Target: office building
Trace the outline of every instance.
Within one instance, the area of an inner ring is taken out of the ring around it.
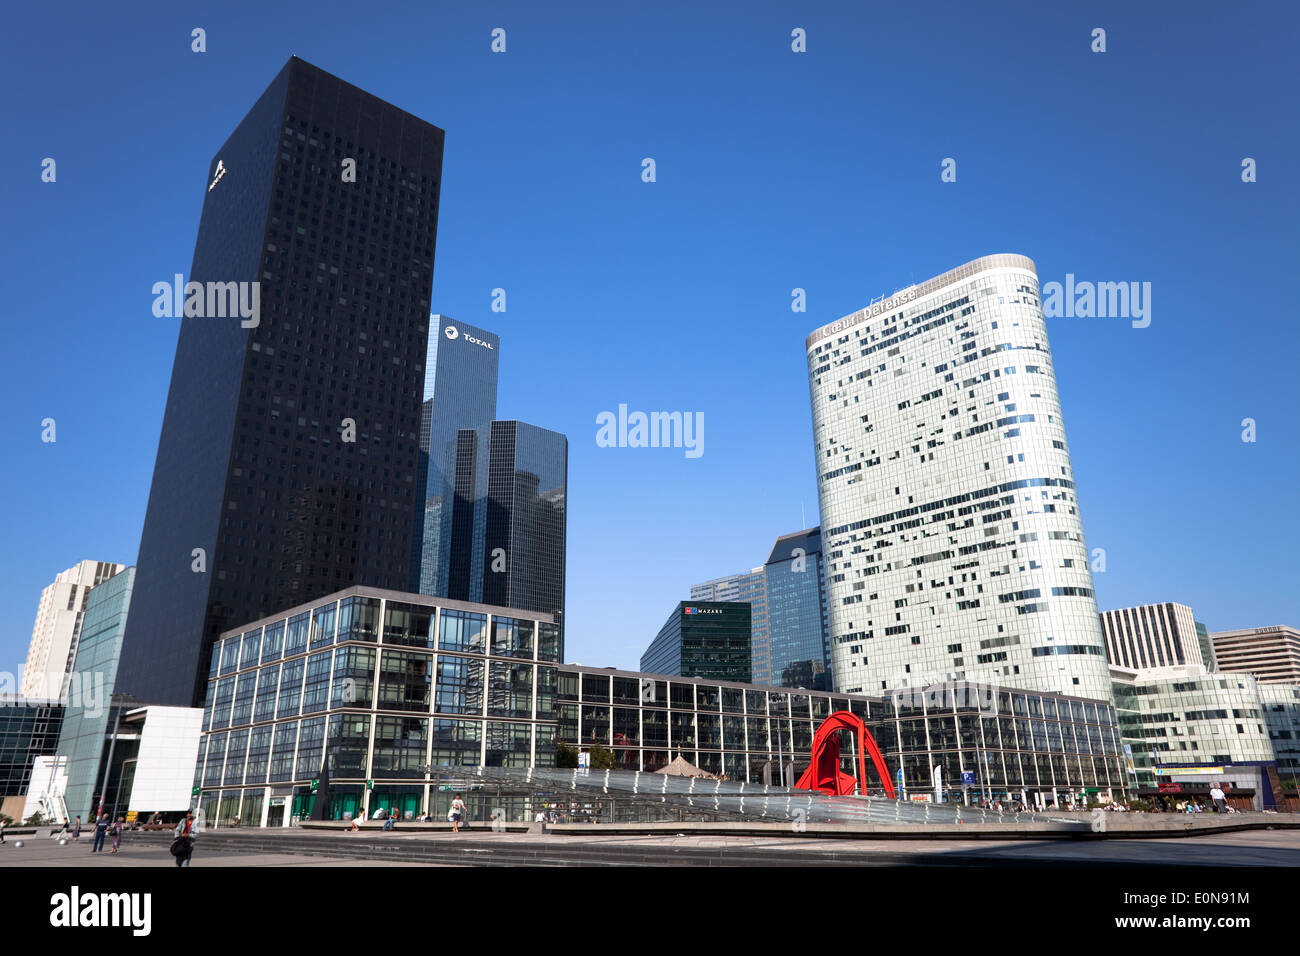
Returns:
[[[834,711],[849,711],[863,719],[877,743],[904,799],[929,799],[933,793],[933,768],[938,766],[946,800],[960,800],[964,778],[970,798],[1019,799],[1031,808],[1079,802],[1091,797],[1123,798],[1130,782],[1122,758],[1115,710],[1109,704],[1088,699],[950,684],[880,697],[842,694],[565,664],[559,669],[558,734],[559,741],[580,747],[602,746],[613,749],[615,769],[654,771],[679,755],[707,772],[742,781],[780,785],[783,765],[787,784],[809,766],[812,739],[818,725]],[[884,789],[868,762],[868,788],[878,793]]]
[[[447,566],[449,541],[443,538],[442,515],[450,515],[454,486],[456,440],[459,430],[485,427],[495,418],[500,340],[497,335],[439,314],[430,318],[430,334],[420,438],[420,471],[415,540],[419,550],[414,556],[411,590],[430,595],[445,593],[439,589],[438,571]]]
[[[1217,672],[1219,669],[1213,648],[1213,642],[1204,623],[1199,621],[1194,621],[1194,626],[1196,633],[1197,644],[1200,651],[1202,661],[1208,672]]]
[[[560,624],[562,655],[567,505],[567,440],[564,435],[518,421],[493,421],[489,425],[457,433],[450,515],[444,508],[442,528],[445,555],[438,572],[437,596],[549,614]]]
[[[86,601],[93,588],[122,570],[124,565],[86,560],[56,575],[55,581],[42,591],[19,691],[22,696],[37,698],[60,698],[68,692],[68,677],[80,637]]]
[[[117,678],[118,690],[148,703],[188,706],[203,701],[212,642],[232,627],[356,583],[403,590],[411,578],[421,418],[443,146],[443,131],[295,57],[290,59],[212,160],[202,184],[205,192],[189,283],[208,295],[186,296],[137,565],[137,577]],[[171,293],[159,297],[166,315]]]
[[[312,781],[322,779],[328,757],[330,819],[393,806],[413,816],[431,805],[444,820],[450,796],[430,783],[431,768],[446,766],[555,766],[554,701],[560,647],[558,627],[550,615],[367,587],[354,587],[278,612],[223,635],[213,655],[202,719],[203,735],[193,780],[207,819],[224,826],[238,816],[245,825],[288,825],[312,812]]]
[[[108,737],[126,706],[112,701],[121,646],[135,582],[135,568],[127,568],[95,589],[87,603],[80,644],[72,670],[83,693],[79,700],[69,700],[57,745],[57,753],[63,761],[66,780],[62,794],[73,816],[81,815],[84,821],[98,804],[103,786],[102,765],[111,746]]]
[[[1205,665],[1192,609],[1184,604],[1164,603],[1101,612],[1100,618],[1109,663],[1118,667],[1140,671],[1180,666],[1201,667]]]
[[[660,631],[641,658],[641,671],[657,674],[747,683],[751,681],[750,606],[747,602],[684,602],[679,602]]]
[[[806,340],[823,544],[826,555],[835,689],[875,694],[959,678],[1107,701],[1111,688],[1035,267],[1024,255],[986,256],[904,290],[814,331]]]
[[[1220,671],[1251,674],[1263,683],[1300,684],[1300,630],[1289,626],[1276,626],[1216,632],[1211,634],[1216,662]]]
[[[690,586],[690,600],[694,602],[747,602],[751,608],[751,667],[752,679],[757,683],[772,683],[772,668],[767,606],[767,580],[766,567],[761,566],[752,570]]]
[[[771,683],[779,686],[826,690],[833,689],[830,651],[825,569],[819,527],[778,538],[765,566],[766,604]]]
[[[10,695],[0,695],[0,801],[0,812],[21,823],[30,813],[24,814],[27,793],[32,789],[43,791],[54,777],[49,764],[41,764],[42,771],[37,769],[37,760],[55,755],[65,708],[61,701],[32,699]]]
[[[1270,809],[1277,807],[1279,795],[1277,761],[1264,716],[1264,705],[1254,678],[1243,674],[1208,674],[1201,665],[1185,667],[1183,672],[1144,677],[1143,672],[1114,668],[1114,699],[1123,740],[1132,754],[1135,768],[1135,793],[1139,796],[1174,800],[1192,798],[1206,804],[1212,783],[1225,783],[1235,799],[1245,803],[1241,808]]]
[[[1295,794],[1300,783],[1300,685],[1292,685],[1260,682],[1257,687],[1265,719],[1265,724],[1272,746],[1279,774],[1286,789]]]

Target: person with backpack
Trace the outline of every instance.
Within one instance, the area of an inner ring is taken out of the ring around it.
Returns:
[[[174,829],[174,839],[171,850],[176,859],[178,867],[189,867],[196,837],[200,829],[194,818],[194,814],[191,810],[186,816]]]

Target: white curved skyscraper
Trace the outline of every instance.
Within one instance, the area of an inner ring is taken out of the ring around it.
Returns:
[[[1002,254],[975,260],[818,329],[806,339],[836,691],[877,693],[961,679],[1109,700],[1111,687],[1034,263],[1024,256]]]

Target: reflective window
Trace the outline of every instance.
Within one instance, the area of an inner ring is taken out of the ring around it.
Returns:
[[[492,648],[491,653],[495,656],[517,657],[530,659],[534,657],[534,622],[530,620],[493,616]]]
[[[397,777],[401,778],[422,777],[424,772],[428,718],[378,716],[375,720],[375,729],[373,768],[373,777]]]
[[[435,614],[435,609],[431,607],[396,602],[390,600],[385,604],[383,640],[385,644],[394,644],[426,648],[433,648],[433,621]],[[449,612],[443,612],[445,621]]]
[[[464,611],[443,609],[440,617],[439,648],[444,650],[482,654],[486,654],[486,615]]]
[[[356,640],[375,642],[377,629],[379,610],[379,598],[353,596],[340,601],[338,629],[338,641]]]
[[[265,628],[264,636],[261,653],[261,661],[265,663],[279,660],[282,654],[285,629],[285,621],[280,621]]]
[[[429,713],[433,663],[431,655],[412,651],[386,650],[381,653],[381,663],[378,704],[379,708]]]
[[[335,628],[337,616],[337,603],[333,602],[313,610],[312,615],[310,645],[312,649],[333,643],[335,638]]]
[[[438,713],[451,714],[482,714],[484,702],[484,660],[460,657],[440,653],[437,658],[437,679],[435,709]]]
[[[488,715],[495,717],[531,718],[534,676],[534,665],[525,662],[489,661],[489,674]]]

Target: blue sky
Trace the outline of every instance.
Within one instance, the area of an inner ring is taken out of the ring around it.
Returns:
[[[499,413],[567,433],[570,440],[567,658],[630,668],[691,583],[760,564],[777,536],[818,520],[804,337],[884,294],[988,253],[1020,252],[1036,260],[1041,280],[1151,281],[1152,325],[1135,330],[1123,319],[1049,319],[1049,330],[1088,546],[1107,549],[1107,572],[1094,576],[1101,608],[1168,600],[1189,603],[1211,630],[1299,621],[1295,293],[1298,266],[1294,53],[1299,17],[1293,4],[789,3],[229,4],[38,5],[7,11],[0,47],[7,147],[0,154],[6,372],[0,527],[0,670],[21,671],[40,589],[81,558],[135,562],[177,334],[176,321],[152,317],[150,285],[189,268],[210,158],[292,53],[447,130],[433,308],[502,336]],[[596,415],[618,408],[703,412],[706,453],[596,447]],[[1258,160],[1258,183],[1240,181],[1242,157]],[[207,53],[190,52],[191,28],[207,30]],[[1107,30],[1107,53],[1089,52],[1093,27]],[[40,182],[42,158],[57,159],[57,183]],[[939,181],[943,158],[957,159],[957,182]],[[807,289],[807,313],[790,311],[793,288]],[[807,30],[807,53],[791,52],[793,28]],[[489,51],[495,27],[506,29],[507,53]],[[656,160],[657,183],[641,182],[642,158]],[[57,420],[57,442],[41,442],[42,419]],[[507,289],[507,312],[490,311],[495,287]],[[1245,417],[1257,420],[1257,442],[1240,440]]]

